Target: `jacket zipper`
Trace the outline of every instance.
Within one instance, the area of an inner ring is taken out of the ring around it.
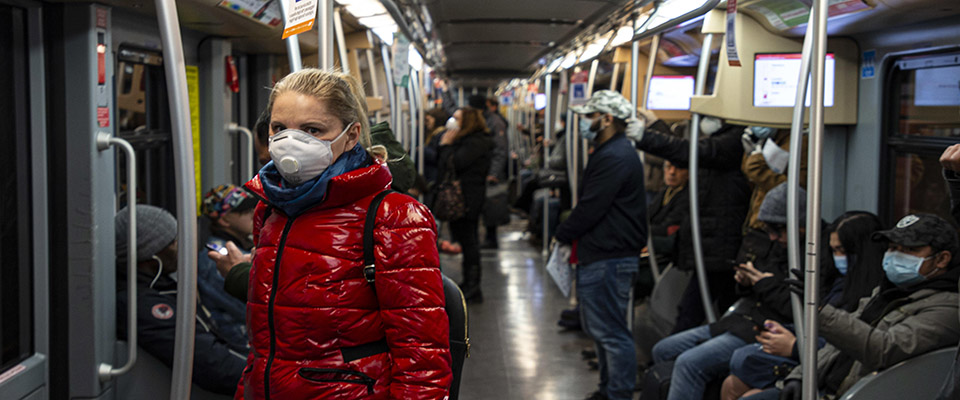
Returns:
[[[286,239],[296,217],[289,217],[285,225],[280,239],[277,256],[275,262],[272,285],[268,305],[268,321],[270,337],[270,349],[264,373],[264,392],[266,400],[270,400],[270,373],[276,350],[276,340],[274,316],[274,305],[278,288],[277,288],[279,277],[279,271]]]
[[[359,384],[364,384],[367,388],[368,394],[373,394],[376,380],[369,376],[361,372],[344,369],[332,369],[310,368],[302,368],[297,372],[301,377],[309,381],[330,383],[337,382],[341,382]],[[355,376],[359,379],[326,379],[312,378],[304,374],[306,373],[329,374],[337,374]]]

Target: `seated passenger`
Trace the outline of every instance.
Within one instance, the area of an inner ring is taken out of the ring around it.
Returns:
[[[903,218],[891,229],[874,233],[873,240],[886,241],[888,248],[882,262],[886,278],[870,298],[864,300],[856,311],[850,312],[825,304],[819,311],[819,333],[829,343],[817,353],[818,389],[827,396],[839,398],[861,378],[873,372],[940,348],[955,346],[960,336],[958,281],[960,277],[960,258],[954,257],[960,249],[956,230],[943,218],[930,214],[911,214]],[[781,398],[800,399],[801,368],[796,368],[787,378]]]
[[[117,296],[118,327],[126,327],[127,312],[126,279],[137,279],[137,334],[140,347],[169,367],[173,364],[176,322],[177,282],[169,275],[177,271],[177,221],[169,212],[154,206],[138,205],[136,210],[137,248],[138,273],[136,277],[126,277],[127,238],[129,227],[128,211],[125,207],[115,216],[116,249],[119,292]],[[247,353],[233,350],[206,313],[197,312],[193,375],[193,381],[203,389],[220,394],[233,394],[246,364]],[[201,298],[197,306],[198,311],[206,308]],[[121,336],[127,336],[121,330]]]
[[[787,265],[784,257],[769,260],[755,266],[752,262],[740,264],[734,277],[747,300],[740,309],[712,324],[690,329],[670,336],[657,343],[652,350],[655,363],[675,360],[668,399],[674,400],[702,398],[706,384],[712,380],[724,378],[728,375],[729,362],[734,351],[755,340],[754,326],[763,320],[786,321],[792,320],[789,285],[785,283]],[[776,240],[781,248],[785,248],[787,243],[786,219],[787,215],[787,184],[783,183],[772,190],[766,197],[757,217],[769,227],[771,240]],[[800,220],[805,222],[805,192],[798,187],[800,203]],[[833,282],[824,282],[823,287],[831,287]],[[804,228],[800,227],[800,234],[804,234]]]
[[[728,124],[717,118],[705,117],[700,122],[702,137],[698,139],[699,173],[698,189],[703,256],[710,293],[718,303],[720,309],[725,309],[736,300],[735,288],[729,278],[734,266],[728,261],[735,259],[741,244],[742,228],[747,213],[750,194],[750,187],[740,168],[743,155],[741,137],[744,127]],[[649,111],[640,109],[647,120],[647,128],[640,124],[632,124],[627,131],[636,144],[636,148],[667,160],[678,167],[686,168],[689,162],[689,143],[687,139],[672,135],[668,126]],[[705,318],[696,278],[691,279],[680,304],[674,333],[698,326]],[[678,241],[681,248],[692,248],[692,229],[688,218],[681,224]],[[679,252],[676,267],[689,272],[695,268],[695,258],[692,252]]]
[[[834,266],[840,275],[838,279],[824,278],[834,282],[833,288],[823,288],[827,293],[821,298],[821,302],[851,312],[859,306],[860,299],[871,296],[873,290],[880,284],[883,274],[881,263],[885,247],[871,239],[872,234],[882,228],[878,217],[867,212],[855,211],[843,214],[828,228],[829,242],[833,255]],[[795,366],[800,363],[792,324],[782,325],[774,321],[765,321],[764,329],[757,333],[756,343],[745,346],[735,351],[730,361],[730,376],[723,382],[722,399],[735,399],[757,393],[776,382],[778,378],[785,376]]]
[[[951,213],[955,221],[960,220],[960,144],[955,144],[947,148],[942,154],[940,160],[943,167],[942,173],[944,178],[948,185],[951,203]],[[960,351],[951,368],[951,371],[940,392],[937,398],[939,400],[955,399],[960,397]]]
[[[664,189],[657,193],[652,201],[648,206],[650,233],[653,239],[654,249],[658,259],[662,258],[668,262],[675,262],[678,252],[677,236],[681,225],[689,216],[689,206],[687,184],[689,177],[689,171],[664,160],[663,165],[663,181],[665,185]]]
[[[215,261],[208,256],[212,249],[219,249],[219,254],[223,254],[234,245],[244,254],[249,253],[252,247],[253,213],[258,200],[242,188],[227,184],[213,189],[204,195],[201,206],[201,213],[205,219],[211,233],[204,241],[205,246],[199,249],[197,279],[197,287],[199,296],[207,307],[207,311],[221,333],[235,350],[246,353],[249,347],[246,325],[246,304],[224,291],[224,279],[218,272]]]

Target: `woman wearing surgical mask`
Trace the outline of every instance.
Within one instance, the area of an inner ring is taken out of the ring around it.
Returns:
[[[453,237],[462,247],[463,256],[462,265],[463,280],[461,285],[464,296],[469,302],[482,302],[481,281],[481,262],[478,229],[480,215],[486,196],[486,179],[491,163],[494,147],[494,143],[489,134],[481,110],[469,107],[465,107],[457,110],[448,125],[448,129],[440,141],[439,172],[441,179],[449,172],[453,172],[460,185],[466,205],[466,211],[462,217],[449,223]]]
[[[830,245],[836,270],[843,276],[843,282],[842,295],[832,304],[847,311],[853,311],[858,307],[860,298],[871,296],[872,292],[882,281],[884,275],[881,265],[885,249],[883,244],[872,240],[871,235],[882,228],[879,218],[874,214],[862,211],[850,211],[837,218],[830,228]]]
[[[248,295],[247,319],[252,349],[235,398],[258,399],[380,398],[436,399],[445,397],[451,381],[448,326],[436,246],[436,225],[428,209],[404,194],[387,193],[373,219],[374,274],[365,274],[363,249],[364,227],[369,205],[376,196],[390,187],[392,176],[384,162],[371,156],[365,148],[370,142],[363,91],[351,75],[307,68],[284,77],[271,91],[268,107],[271,111],[269,152],[272,160],[245,186],[261,200],[255,211],[253,236],[255,244]]]

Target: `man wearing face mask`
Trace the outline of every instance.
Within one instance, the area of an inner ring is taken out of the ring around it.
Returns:
[[[700,120],[701,136],[698,141],[699,168],[698,173],[698,190],[703,256],[711,296],[718,302],[718,309],[724,310],[736,300],[735,286],[730,283],[729,277],[733,272],[733,265],[728,261],[736,258],[741,245],[742,227],[747,214],[751,190],[741,168],[744,150],[740,139],[745,127],[723,123],[719,118],[706,116]],[[634,140],[637,149],[667,160],[681,168],[687,168],[689,161],[689,144],[688,139],[671,135],[669,127],[649,111],[640,109],[646,120],[646,127],[641,123],[633,123],[627,130],[627,135]],[[683,294],[673,334],[701,325],[705,317],[696,278],[691,280]],[[679,248],[692,248],[692,232],[689,215],[683,222],[678,233]],[[688,271],[695,270],[695,261],[692,252],[680,252],[676,264],[679,269]]]
[[[574,243],[579,261],[577,272],[577,291],[581,312],[581,320],[584,330],[594,339],[600,363],[601,384],[598,391],[590,399],[631,399],[635,385],[637,365],[634,342],[626,321],[628,309],[628,293],[638,269],[640,251],[647,241],[646,207],[642,165],[625,133],[627,120],[633,116],[633,110],[629,102],[618,93],[604,89],[595,93],[585,105],[570,109],[580,115],[580,136],[592,142],[594,150],[585,169],[578,203],[569,216],[556,230],[556,241],[569,244]]]
[[[874,233],[872,239],[887,242],[888,249],[883,258],[883,269],[887,279],[874,292],[872,297],[861,302],[861,306],[852,313],[825,304],[819,312],[819,332],[829,343],[817,353],[820,392],[839,397],[862,377],[910,358],[941,348],[955,346],[960,336],[957,283],[960,278],[960,260],[956,257],[960,248],[956,230],[945,220],[933,214],[912,214],[903,218],[891,229]],[[800,399],[800,368],[796,368],[790,375],[781,395],[781,399]]]
[[[176,333],[177,282],[170,276],[177,271],[177,221],[168,211],[149,205],[136,205],[137,253],[137,292],[137,333],[139,346],[167,366],[172,366]],[[234,348],[227,339],[218,329],[218,324],[211,319],[202,298],[198,299],[193,375],[193,381],[206,390],[221,394],[233,394],[246,363],[247,348]],[[126,273],[128,251],[127,237],[130,227],[127,208],[118,211],[115,220],[115,225],[118,284],[117,304],[119,336],[126,337],[125,327],[127,314]]]

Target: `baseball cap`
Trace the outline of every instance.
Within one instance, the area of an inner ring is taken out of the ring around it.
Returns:
[[[571,107],[570,110],[579,114],[590,114],[596,112],[607,113],[612,115],[616,118],[627,120],[635,114],[632,106],[628,100],[619,93],[609,90],[601,90],[592,94],[591,98],[584,105]]]
[[[233,211],[240,212],[252,209],[256,206],[258,200],[250,194],[244,188],[229,184],[225,184],[217,187],[211,190],[204,195],[201,206],[201,213],[211,218],[219,218],[222,214]]]
[[[929,245],[936,250],[947,250],[956,255],[959,245],[957,232],[949,222],[937,215],[922,213],[915,213],[904,217],[891,229],[875,232],[872,236],[873,241],[889,241],[904,246],[924,246]]]

